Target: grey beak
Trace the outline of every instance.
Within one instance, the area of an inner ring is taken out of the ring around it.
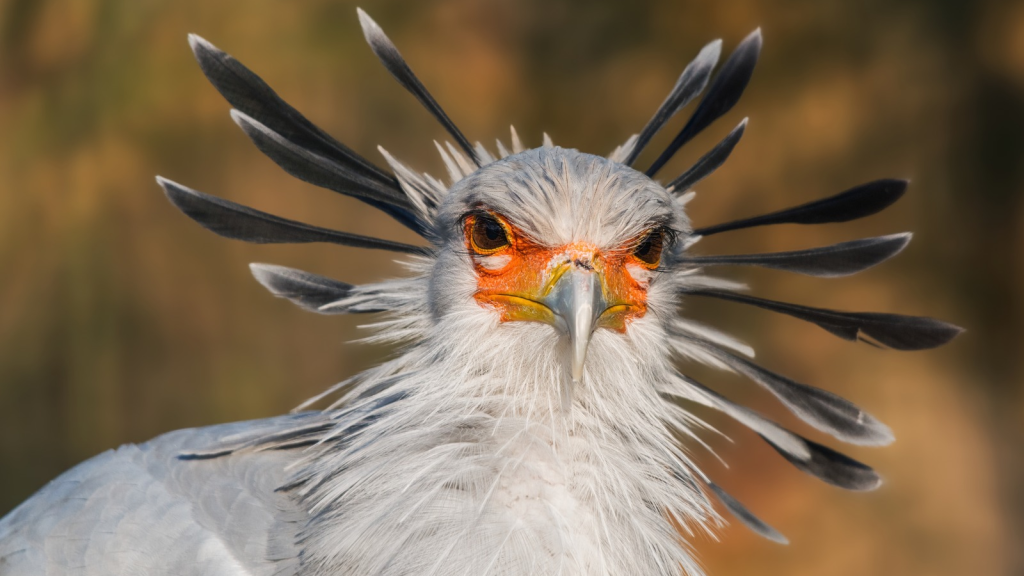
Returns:
[[[570,349],[569,367],[572,383],[562,387],[563,410],[567,410],[572,400],[572,384],[578,383],[582,378],[587,349],[598,319],[607,308],[607,304],[603,294],[600,276],[593,271],[573,267],[561,276],[549,294],[541,303],[551,309],[556,318],[555,326],[568,336]]]

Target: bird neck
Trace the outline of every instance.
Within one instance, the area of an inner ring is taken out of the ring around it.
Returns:
[[[678,574],[679,566],[693,566],[673,523],[699,526],[713,514],[692,481],[686,459],[664,424],[673,412],[656,392],[652,380],[661,364],[641,355],[622,353],[623,342],[612,334],[595,334],[591,352],[593,360],[575,389],[570,409],[562,410],[558,393],[566,375],[557,336],[526,327],[523,339],[503,338],[501,350],[481,341],[453,346],[448,343],[415,347],[391,366],[390,380],[340,418],[335,442],[323,444],[303,472],[316,527],[309,530],[311,557],[344,573],[410,574],[465,573],[542,574]],[[403,374],[400,366],[427,367]],[[374,390],[372,378],[360,387]]]

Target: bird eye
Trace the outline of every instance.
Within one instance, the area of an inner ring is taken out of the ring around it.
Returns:
[[[653,267],[659,264],[664,244],[664,233],[660,230],[652,230],[644,237],[634,249],[633,254],[639,260]]]
[[[484,254],[490,254],[508,246],[510,242],[503,226],[493,216],[486,214],[481,214],[473,217],[469,225],[469,234],[472,246],[477,253]]]

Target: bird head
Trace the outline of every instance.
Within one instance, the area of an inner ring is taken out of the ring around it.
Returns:
[[[540,337],[516,346],[503,345],[519,354],[536,356],[529,346],[547,346],[552,329],[559,336],[567,382],[563,385],[563,400],[568,408],[572,383],[579,383],[583,378],[590,341],[597,330],[627,338],[632,325],[657,309],[668,313],[677,297],[668,290],[659,290],[659,276],[672,269],[682,250],[678,238],[690,229],[677,199],[643,173],[605,158],[556,147],[543,147],[514,154],[476,170],[453,186],[437,210],[437,225],[442,234],[437,261],[431,273],[431,302],[435,316],[470,315],[485,327],[515,323],[533,323]],[[506,337],[499,329],[481,342],[481,346],[495,345]]]

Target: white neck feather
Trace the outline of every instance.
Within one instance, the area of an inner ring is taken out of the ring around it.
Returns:
[[[700,572],[687,552],[674,523],[689,531],[717,518],[693,480],[697,473],[680,451],[670,430],[689,427],[686,414],[658,396],[655,385],[670,369],[660,327],[653,318],[635,321],[625,336],[603,329],[594,336],[583,382],[576,387],[570,413],[560,410],[559,388],[565,375],[562,343],[552,327],[540,324],[480,322],[491,312],[478,309],[450,315],[433,327],[426,339],[399,358],[364,376],[338,425],[339,435],[313,452],[299,475],[305,482],[300,491],[318,515],[311,526],[307,560],[333,569],[339,574],[501,574],[671,574]],[[406,366],[429,367],[413,373],[405,373]]]

